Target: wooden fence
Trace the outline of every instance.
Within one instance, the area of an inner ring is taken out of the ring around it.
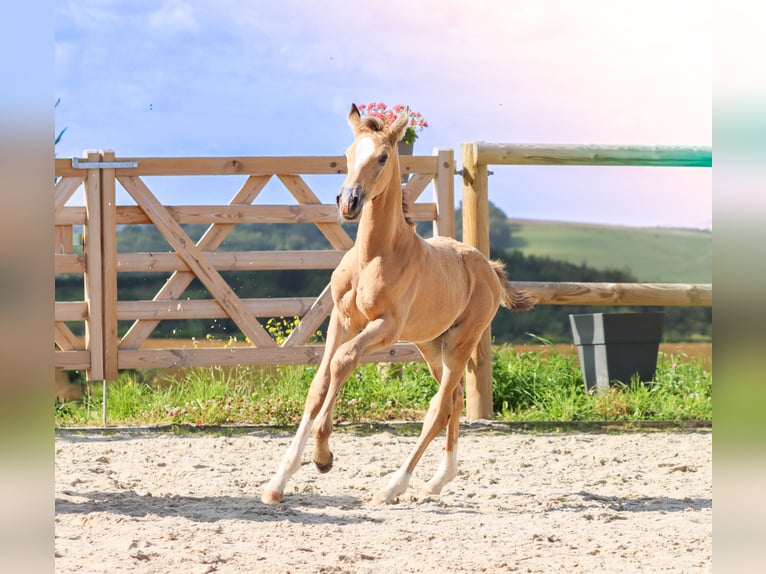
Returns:
[[[57,159],[55,192],[56,274],[81,274],[83,278],[83,300],[55,302],[55,367],[62,370],[85,370],[90,381],[116,380],[119,370],[214,365],[259,364],[312,364],[320,361],[324,346],[308,341],[332,310],[329,285],[315,297],[292,298],[274,297],[255,299],[240,298],[219,272],[228,270],[333,269],[354,242],[339,222],[336,205],[322,203],[303,175],[335,176],[334,189],[339,189],[346,166],[345,157],[135,158],[116,158],[113,151],[87,152],[83,158]],[[435,234],[454,236],[454,155],[452,149],[437,149],[432,156],[401,156],[402,173],[410,176],[405,186],[414,203],[411,215],[417,221],[433,221]],[[236,225],[251,223],[314,223],[332,247],[322,251],[234,252],[217,249]],[[229,317],[252,344],[214,348],[149,348],[149,337],[162,320]],[[163,205],[146,182],[155,176],[205,176],[240,175],[243,182],[226,205]],[[174,251],[165,253],[120,253],[117,248],[117,226],[153,224]],[[150,300],[118,301],[117,280],[119,272],[171,273],[163,287]],[[423,360],[414,345],[400,343],[364,358],[367,362]],[[278,345],[257,318],[299,316],[299,325]],[[253,204],[269,181],[277,179],[296,202],[284,205],[257,205]],[[203,284],[213,299],[192,301],[181,297],[195,277]],[[200,240],[193,242],[182,225],[203,223],[208,226]],[[117,205],[118,185],[132,198],[136,205]],[[66,205],[79,189],[83,192],[83,205]],[[433,190],[433,201],[416,201],[430,184]],[[75,336],[71,324],[84,321],[84,337]],[[75,227],[82,228],[82,249],[75,249]],[[117,321],[130,321],[130,327],[119,334]]]
[[[519,165],[647,166],[682,167],[712,167],[712,147],[595,146],[573,145],[532,145],[505,143],[472,142],[462,144],[463,211],[463,240],[489,255],[488,166],[494,164]],[[712,306],[712,284],[639,284],[514,282],[536,295],[540,304],[584,305]],[[471,419],[492,418],[491,331],[487,329],[468,367],[466,379],[467,416]]]
[[[136,369],[248,364],[316,364],[321,358],[323,346],[308,341],[330,312],[332,304],[328,286],[316,297],[242,299],[219,272],[234,270],[303,269],[333,269],[353,241],[339,223],[335,204],[322,204],[303,175],[337,176],[346,172],[345,157],[116,158],[113,151],[87,152],[82,158],[57,159],[55,192],[56,274],[82,274],[83,300],[55,302],[55,367],[62,370],[85,370],[89,380],[106,382],[117,378],[119,369]],[[713,164],[711,148],[567,146],[467,143],[462,145],[463,209],[463,240],[489,254],[488,165],[624,165],[709,167]],[[628,284],[515,282],[537,295],[540,304],[598,305],[712,306],[712,284]],[[452,149],[437,149],[432,156],[401,156],[400,161],[414,205],[411,216],[417,221],[434,221],[434,234],[454,237],[454,159]],[[218,250],[235,225],[250,223],[314,223],[333,248],[323,251],[235,252]],[[150,336],[161,320],[229,317],[248,338],[252,345],[211,348],[177,347],[149,348]],[[243,182],[226,205],[163,205],[146,182],[148,176],[242,176]],[[492,418],[491,333],[487,330],[468,367],[466,385],[468,419]],[[165,253],[121,253],[117,251],[116,226],[153,224],[174,251]],[[117,275],[132,272],[172,273],[161,289],[150,300],[118,301]],[[302,320],[287,339],[277,344],[257,318],[297,316]],[[364,358],[368,362],[423,360],[414,345],[400,343]],[[297,203],[288,205],[253,205],[268,182],[277,179]],[[182,294],[196,277],[213,297],[208,300],[183,300]],[[206,224],[208,228],[198,241],[192,241],[182,224]],[[116,205],[118,185],[131,196],[136,205]],[[432,202],[415,201],[431,183],[434,196]],[[83,228],[81,251],[74,249],[74,227]],[[66,205],[78,189],[83,189],[83,205]],[[84,322],[84,337],[75,336],[69,325]],[[130,327],[120,335],[117,321],[130,321]]]

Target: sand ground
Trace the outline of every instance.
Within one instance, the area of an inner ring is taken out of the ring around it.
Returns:
[[[398,504],[380,507],[371,504],[371,495],[385,484],[385,476],[399,466],[416,441],[411,434],[380,429],[371,433],[337,432],[332,439],[336,465],[330,473],[320,476],[311,464],[304,464],[288,486],[284,503],[274,508],[260,503],[261,486],[270,478],[292,435],[287,431],[250,430],[246,432],[176,434],[152,431],[90,432],[57,431],[55,443],[55,534],[56,572],[314,573],[541,572],[711,572],[712,555],[712,430],[600,432],[535,432],[502,430],[492,425],[470,425],[460,435],[460,475],[437,497],[418,493],[438,465],[443,439],[434,442],[417,469],[410,488]],[[309,461],[310,442],[304,460]]]

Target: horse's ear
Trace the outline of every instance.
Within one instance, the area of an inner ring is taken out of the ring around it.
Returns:
[[[352,103],[350,111],[348,117],[348,122],[353,132],[356,133],[361,122],[361,116],[359,111],[355,103]]]
[[[389,129],[392,143],[398,142],[403,139],[409,120],[409,109],[407,106],[392,124]]]

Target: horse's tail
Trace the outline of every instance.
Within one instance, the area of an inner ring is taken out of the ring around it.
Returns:
[[[490,264],[500,280],[503,290],[500,304],[505,307],[514,311],[523,311],[531,309],[535,306],[537,299],[534,295],[526,291],[518,289],[508,280],[505,271],[505,265],[502,261],[492,260]]]

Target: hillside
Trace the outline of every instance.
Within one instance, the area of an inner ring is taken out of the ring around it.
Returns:
[[[551,258],[601,269],[608,268],[632,272],[641,282],[712,283],[712,231],[688,229],[664,228],[646,228],[532,220],[510,219],[511,229],[511,249],[517,249],[526,255],[547,256]]]

